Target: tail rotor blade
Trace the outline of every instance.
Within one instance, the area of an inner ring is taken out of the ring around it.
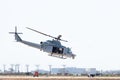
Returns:
[[[9,34],[15,34],[15,32],[9,32]]]
[[[15,32],[9,32],[9,34],[22,34],[24,33],[17,32],[17,26],[15,26]]]
[[[8,32],[11,34],[15,34],[15,40],[18,41],[22,41],[22,40],[18,34],[23,34],[21,33],[17,33],[17,27],[15,25],[15,32]]]

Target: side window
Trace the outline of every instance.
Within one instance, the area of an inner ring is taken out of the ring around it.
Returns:
[[[57,47],[53,47],[52,53],[53,51],[53,53],[57,53],[58,52],[58,48]]]
[[[63,48],[53,47],[52,52],[55,53],[62,54],[64,49]]]
[[[59,53],[62,54],[63,52],[63,48],[59,48]]]

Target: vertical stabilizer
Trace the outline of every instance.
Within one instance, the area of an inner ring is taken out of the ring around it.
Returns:
[[[17,31],[17,27],[15,27],[15,32],[8,32],[11,34],[15,34],[15,40],[18,41],[22,41],[22,40],[18,34],[22,34],[23,33],[18,33]]]

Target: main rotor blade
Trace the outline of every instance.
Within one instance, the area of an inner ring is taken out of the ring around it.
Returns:
[[[61,39],[62,35],[60,35],[55,39],[60,40],[65,42],[69,42],[67,40],[63,40]]]
[[[17,33],[17,27],[15,25],[15,33]]]
[[[69,42],[66,40],[58,39],[65,42]]]
[[[52,36],[41,32],[28,27],[26,27],[26,28],[36,32],[49,37],[53,38],[57,40],[61,40],[62,41],[67,42],[69,41],[65,40],[60,39],[61,35],[57,36],[59,37],[54,37]]]
[[[26,28],[36,32],[44,35],[52,38],[57,38],[50,35],[48,35],[39,31],[32,29],[28,27],[26,27]]]

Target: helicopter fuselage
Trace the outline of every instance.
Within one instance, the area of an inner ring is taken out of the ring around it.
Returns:
[[[15,34],[15,39],[16,41],[24,44],[30,46],[41,50],[41,51],[49,53],[50,56],[58,57],[64,59],[68,57],[70,57],[74,59],[76,55],[72,53],[71,49],[68,47],[66,47],[60,44],[62,43],[58,40],[62,40],[59,38],[61,37],[60,35],[57,39],[56,37],[54,41],[54,39],[52,40],[48,40],[44,42],[40,42],[39,44],[27,41],[21,39],[19,35],[17,35],[22,33],[17,33],[17,28],[15,28],[15,32],[10,32],[11,34]],[[53,37],[49,35],[48,35],[46,36]],[[47,34],[41,33],[45,35]],[[65,41],[67,40],[63,40],[61,41]]]
[[[74,56],[74,54],[72,54],[71,49],[67,47],[61,45],[61,43],[58,41],[57,40],[52,40],[52,41],[51,40],[47,40],[46,42],[40,42],[41,45],[41,50],[43,50],[44,52],[50,53],[51,56],[57,56],[58,57],[59,56],[59,57],[63,58],[63,57],[71,57],[73,55]],[[57,55],[58,55],[58,56]]]

